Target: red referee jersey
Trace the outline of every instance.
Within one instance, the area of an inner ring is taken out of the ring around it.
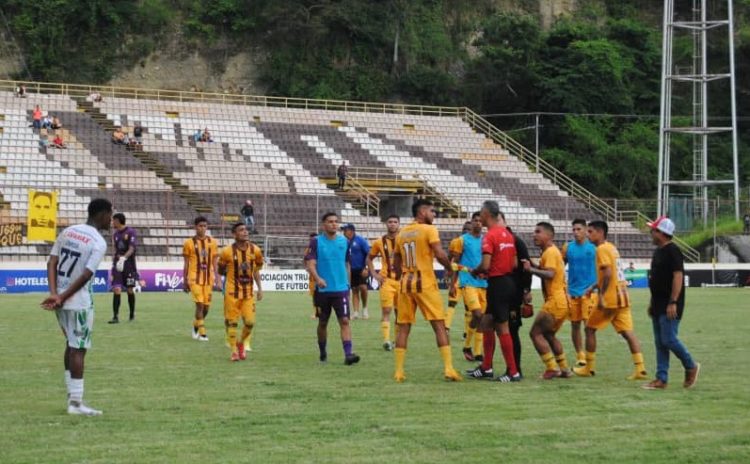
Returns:
[[[489,228],[482,241],[482,253],[491,255],[490,266],[488,272],[488,277],[495,277],[510,274],[516,261],[516,253],[514,237],[505,227],[498,225]]]

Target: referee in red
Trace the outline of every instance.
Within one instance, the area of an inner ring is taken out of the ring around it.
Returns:
[[[487,300],[487,308],[479,328],[483,333],[484,358],[482,364],[468,375],[474,378],[493,378],[494,333],[497,334],[507,369],[504,375],[498,376],[495,380],[502,382],[517,382],[521,380],[515,360],[513,343],[509,328],[510,306],[515,298],[516,288],[513,276],[513,272],[517,265],[515,241],[514,237],[501,222],[498,202],[488,200],[483,203],[480,214],[481,221],[487,230],[482,242],[482,263],[471,272],[475,275],[484,275],[488,277]]]

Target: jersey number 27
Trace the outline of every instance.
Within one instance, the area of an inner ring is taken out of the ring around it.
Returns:
[[[57,269],[57,273],[59,276],[70,277],[72,272],[76,265],[78,260],[81,256],[81,252],[74,251],[67,248],[62,248],[60,253],[61,259],[58,265]]]

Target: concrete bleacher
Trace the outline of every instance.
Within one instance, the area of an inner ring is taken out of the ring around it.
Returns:
[[[256,202],[256,226],[262,235],[303,237],[317,228],[319,214],[332,209],[342,216],[342,222],[353,222],[368,239],[383,233],[379,218],[363,214],[323,181],[335,175],[336,166],[345,160],[351,167],[368,168],[406,180],[419,177],[469,215],[487,198],[498,201],[514,229],[529,241],[535,223],[548,220],[558,228],[558,241],[569,240],[570,221],[576,217],[592,219],[598,216],[551,182],[457,117],[392,114],[298,109],[185,101],[181,102],[110,97],[92,105],[113,124],[131,133],[136,122],[144,128],[142,150],[211,208],[209,219],[226,237],[226,225],[236,219],[243,201],[251,197]],[[124,147],[111,144],[109,132],[73,99],[63,95],[31,95],[25,99],[14,98],[10,92],[0,92],[0,165],[7,168],[0,175],[0,193],[11,208],[5,215],[17,219],[26,217],[26,187],[60,190],[60,225],[83,220],[85,204],[94,196],[108,196],[142,233],[143,254],[163,259],[179,259],[181,241],[190,234],[192,219],[199,213],[149,164]],[[66,151],[39,145],[43,132],[31,128],[30,110],[37,104],[62,120],[69,142]],[[611,233],[626,259],[646,258],[651,249],[649,239],[629,223],[610,223]],[[464,218],[440,218],[437,223],[446,242],[460,231]],[[302,253],[299,244],[275,244],[278,255],[294,259]],[[35,245],[0,252],[17,256],[48,249]],[[193,132],[208,128],[214,142],[195,142]]]

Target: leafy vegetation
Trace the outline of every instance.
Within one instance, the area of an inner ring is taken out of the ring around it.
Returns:
[[[541,145],[543,156],[600,196],[646,197],[655,195],[657,146],[661,61],[661,3],[638,0],[602,0],[579,3],[578,10],[543,29],[537,0],[513,1],[514,9],[496,0],[455,1],[441,0],[155,0],[5,0],[2,9],[22,47],[32,78],[40,80],[74,82],[106,82],[121,70],[135,65],[152,51],[176,41],[183,50],[196,51],[213,60],[251,46],[261,48],[265,57],[259,79],[271,95],[468,106],[485,114],[526,112],[563,113],[542,116]],[[735,1],[738,96],[750,94],[750,0]],[[686,160],[675,167],[675,175],[686,176],[691,173],[691,138],[674,136],[673,159]],[[530,146],[529,117],[491,119],[503,129],[521,129],[513,133]],[[728,87],[720,83],[711,89],[711,115],[726,114]],[[726,63],[726,32],[711,38],[709,63]],[[690,35],[676,35],[675,60],[689,65],[693,46]],[[676,95],[673,115],[689,115],[692,107],[689,85]],[[716,161],[713,176],[731,172],[731,159],[727,156]],[[743,153],[750,147],[750,131],[744,121],[740,126]],[[738,115],[750,114],[750,99],[738,97]],[[750,157],[742,156],[741,172],[748,180]],[[726,152],[728,140],[720,140],[711,149]],[[590,114],[649,115],[644,117],[582,116]]]
[[[743,222],[735,220],[733,216],[729,217],[730,216],[717,219],[715,232],[714,227],[712,222],[705,227],[701,224],[695,226],[691,232],[680,236],[683,241],[690,246],[696,248],[701,246],[714,237],[714,231],[717,237],[721,236],[742,234],[743,228]]]

